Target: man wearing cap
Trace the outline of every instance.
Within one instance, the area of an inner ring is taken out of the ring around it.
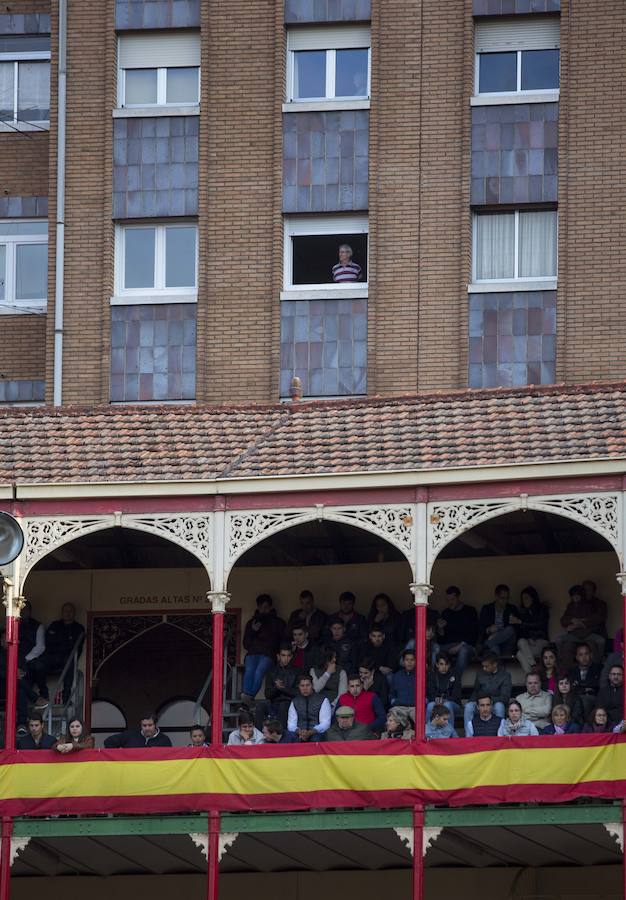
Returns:
[[[330,727],[326,734],[326,741],[345,741],[368,740],[376,739],[376,735],[364,724],[355,722],[354,709],[348,706],[340,706],[336,712],[336,723]]]

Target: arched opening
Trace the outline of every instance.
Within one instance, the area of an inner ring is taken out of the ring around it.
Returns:
[[[177,701],[192,703],[194,709],[211,671],[212,619],[206,593],[210,588],[208,573],[198,558],[182,547],[152,532],[117,527],[89,533],[52,550],[28,573],[23,592],[32,604],[32,616],[46,627],[59,618],[62,605],[70,601],[76,608],[76,620],[86,628],[84,647],[79,654],[73,702],[67,710],[59,692],[59,670],[47,676],[50,704],[44,714],[52,731],[63,731],[63,717],[74,709],[90,721],[92,704],[97,704],[95,731],[104,735],[119,728],[121,718],[132,728],[143,711],[170,708]],[[169,728],[174,743],[186,742],[186,729],[191,723],[170,717]],[[199,717],[209,716],[210,685],[200,700]]]
[[[456,585],[460,590],[463,603],[473,606],[480,612],[481,606],[493,602],[495,586],[503,584],[510,588],[510,603],[519,604],[522,588],[532,585],[549,609],[548,636],[551,641],[565,630],[560,620],[570,599],[569,588],[588,580],[596,584],[598,597],[607,603],[605,655],[612,651],[612,639],[622,624],[622,608],[616,574],[619,570],[619,561],[615,550],[606,538],[588,526],[565,516],[530,508],[507,513],[482,522],[458,536],[442,548],[433,565],[430,579],[434,589],[430,602],[432,609],[442,611],[446,606],[446,587]],[[506,663],[511,672],[514,686],[523,689],[524,672],[514,657],[515,647]],[[471,667],[465,672],[464,683],[466,687],[473,682],[474,674]],[[562,667],[569,668],[568,658],[565,654]]]
[[[287,624],[292,613],[300,609],[299,596],[302,591],[310,591],[314,595],[316,608],[328,616],[338,611],[340,594],[349,591],[356,596],[355,612],[367,618],[374,597],[380,592],[390,597],[399,614],[409,612],[413,616],[413,599],[409,586],[413,579],[410,564],[402,551],[378,534],[344,522],[323,519],[292,526],[269,536],[249,549],[237,561],[229,575],[228,586],[233,605],[241,608],[242,637],[246,622],[254,615],[256,597],[261,594],[270,594],[277,614]],[[225,732],[234,726],[241,688],[242,671],[239,665],[239,680],[225,707]],[[327,643],[327,630],[316,641],[320,645]],[[246,655],[239,641],[240,661]],[[262,687],[257,697],[264,696]]]

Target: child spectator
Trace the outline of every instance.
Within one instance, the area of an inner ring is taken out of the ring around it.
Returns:
[[[490,696],[495,714],[502,719],[505,715],[506,705],[510,699],[512,687],[511,674],[500,667],[496,653],[492,651],[485,651],[481,663],[481,670],[476,674],[475,683],[470,698],[463,711],[465,728],[467,733],[467,726],[476,713],[476,704],[478,696]]]
[[[427,672],[426,698],[427,698],[426,716],[429,720],[432,709],[435,705],[444,705],[449,711],[453,718],[461,713],[461,682],[453,670],[451,657],[446,652],[440,652],[437,656],[434,670]]]
[[[207,737],[205,729],[201,725],[198,724],[191,726],[189,734],[190,736],[190,740],[189,747],[208,747]]]
[[[425,731],[426,739],[430,740],[435,739],[459,737],[450,721],[450,712],[444,705],[435,705],[432,709],[429,719],[426,724]]]
[[[381,739],[389,739],[393,738],[407,740],[412,740],[415,735],[411,722],[406,714],[400,708],[396,708],[388,712],[386,720],[386,730],[382,732]]]
[[[529,585],[521,591],[517,614],[511,621],[517,628],[518,640],[517,644],[518,648],[517,658],[525,674],[530,673],[544,646],[548,644],[548,630],[549,610],[547,606],[541,602],[538,593],[534,587]]]
[[[552,735],[575,734],[580,732],[580,726],[576,723],[571,721],[568,706],[558,704],[551,710],[551,716],[552,722],[541,730],[541,735]]]
[[[493,713],[493,705],[492,698],[486,694],[482,694],[477,697],[477,712],[469,722],[465,725],[465,733],[466,737],[495,737],[498,733],[502,719]]]
[[[539,732],[534,724],[524,717],[522,708],[520,704],[517,700],[510,700],[507,707],[507,716],[502,721],[498,730],[498,736],[514,737],[529,736],[538,736]]]

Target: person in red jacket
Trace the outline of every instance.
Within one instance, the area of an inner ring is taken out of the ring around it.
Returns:
[[[350,707],[355,710],[355,722],[367,725],[371,731],[381,733],[385,724],[385,711],[381,701],[377,694],[368,690],[364,690],[362,682],[358,673],[353,673],[348,676],[348,692],[341,695],[338,702],[338,707]]]

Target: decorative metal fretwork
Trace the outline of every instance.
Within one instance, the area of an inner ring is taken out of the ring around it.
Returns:
[[[86,534],[114,526],[115,522],[114,515],[94,517],[74,517],[46,519],[29,519],[24,522],[25,538],[25,555],[24,576],[42,558],[57,548]]]
[[[156,534],[169,540],[187,550],[199,559],[208,571],[211,563],[210,543],[211,539],[211,513],[178,513],[169,515],[123,515],[121,524],[125,527],[141,530]]]

